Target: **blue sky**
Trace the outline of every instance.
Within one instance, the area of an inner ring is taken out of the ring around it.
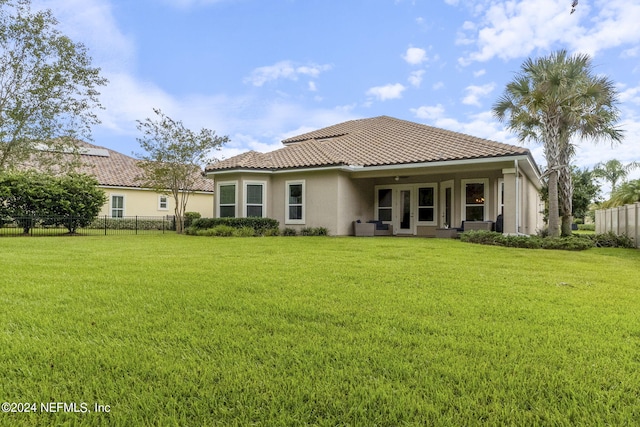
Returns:
[[[152,116],[156,107],[195,130],[207,127],[232,140],[217,156],[226,158],[251,149],[263,152],[279,148],[282,138],[352,119],[387,115],[517,145],[518,141],[491,115],[491,107],[526,57],[544,55],[561,48],[592,55],[597,72],[608,75],[619,87],[625,142],[613,148],[607,143],[582,142],[575,163],[583,168],[614,157],[624,162],[640,161],[640,0],[580,0],[574,14],[569,0],[139,0],[33,0],[35,7],[49,7],[60,22],[62,31],[88,47],[95,64],[111,83],[102,90],[102,124],[94,128],[94,142],[130,155],[138,150],[136,120]],[[540,146],[528,144],[539,164],[545,165]],[[640,170],[631,176],[639,179]]]

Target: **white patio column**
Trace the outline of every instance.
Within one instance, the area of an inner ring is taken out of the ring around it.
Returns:
[[[514,168],[502,169],[504,184],[503,202],[504,206],[503,219],[503,233],[508,234],[516,234],[517,232],[516,225],[517,227],[516,215],[518,214],[517,203],[517,197],[518,197],[516,189],[517,188],[516,169]]]

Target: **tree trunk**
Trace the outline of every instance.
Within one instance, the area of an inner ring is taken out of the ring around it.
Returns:
[[[549,205],[548,226],[548,233],[550,237],[558,237],[560,234],[559,224],[560,220],[559,211],[558,188],[558,173],[557,169],[554,169],[549,172],[548,185],[549,200],[548,201]]]

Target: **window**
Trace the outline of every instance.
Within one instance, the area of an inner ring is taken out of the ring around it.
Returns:
[[[498,180],[498,214],[504,214],[504,178],[503,180],[502,178]]]
[[[245,186],[245,217],[265,217],[265,190],[266,186],[265,183],[255,182],[248,182]]]
[[[377,203],[378,221],[392,221],[392,194],[393,190],[388,188],[383,189],[377,189]]]
[[[111,218],[124,218],[124,196],[120,195],[111,195]]]
[[[304,224],[305,220],[304,202],[305,198],[305,181],[286,181],[286,223],[293,224]]]
[[[435,213],[436,195],[435,185],[433,186],[418,187],[418,222],[423,223],[431,223],[431,225],[435,225],[436,217]]]
[[[159,199],[158,205],[158,209],[161,210],[168,210],[168,197],[165,195],[160,195],[158,201]]]
[[[468,221],[484,221],[486,217],[486,191],[488,187],[488,180],[462,180],[463,208],[463,220]]]
[[[218,196],[219,206],[218,217],[236,217],[236,200],[237,196],[236,187],[237,187],[236,183],[219,183],[217,192]]]

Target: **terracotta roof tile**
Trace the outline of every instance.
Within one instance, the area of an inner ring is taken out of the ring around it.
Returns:
[[[138,165],[139,160],[110,149],[98,146],[82,141],[76,141],[79,148],[81,165],[78,171],[95,176],[100,185],[106,186],[123,187],[142,188],[138,179],[142,172]],[[196,183],[195,190],[214,192],[214,181],[206,178],[200,174],[196,177]]]
[[[520,155],[530,153],[527,149],[416,123],[385,116],[375,118],[354,120],[323,128],[284,140],[285,147],[272,152],[263,154],[253,151],[207,166],[206,171],[243,168],[262,169],[279,169],[341,165],[373,166],[430,162]]]

